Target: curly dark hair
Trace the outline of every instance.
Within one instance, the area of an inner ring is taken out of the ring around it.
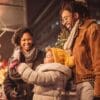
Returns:
[[[86,2],[79,1],[71,0],[63,0],[61,4],[60,14],[60,16],[63,10],[67,10],[73,13],[78,13],[80,18],[80,19],[84,19],[90,16],[88,7]]]
[[[18,30],[12,37],[12,43],[15,45],[19,46],[20,44],[21,37],[22,37],[25,32],[28,32],[33,38],[33,33],[31,31],[28,27],[26,28],[27,27],[23,28],[25,27],[18,29]]]

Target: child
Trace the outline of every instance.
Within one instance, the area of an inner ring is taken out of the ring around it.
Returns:
[[[64,50],[56,48],[49,48],[47,49],[46,50],[46,57],[44,59],[44,64],[40,64],[36,69],[35,71],[30,68],[26,63],[20,63],[16,68],[18,72],[21,76],[22,79],[26,82],[31,84],[35,84],[34,87],[34,91],[33,89],[34,93],[33,100],[66,100],[66,94],[65,89],[67,81],[71,76],[71,69],[65,65],[70,63],[66,61],[69,61],[67,57],[69,56],[65,54],[67,54]],[[71,64],[72,67],[72,62],[70,58]],[[72,59],[73,61],[73,58]]]
[[[73,67],[74,65],[74,57],[72,56],[66,51],[62,49],[58,48],[46,48],[46,56],[44,60],[44,63],[49,63],[54,62],[59,63],[60,62],[62,64],[67,66],[68,67]]]

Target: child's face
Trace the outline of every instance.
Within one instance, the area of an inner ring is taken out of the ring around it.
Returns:
[[[44,63],[50,63],[54,62],[54,59],[51,51],[47,51],[46,54],[45,58],[44,59]]]

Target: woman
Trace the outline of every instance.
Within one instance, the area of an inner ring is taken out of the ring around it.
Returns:
[[[87,5],[82,2],[77,1],[73,0],[65,0],[65,2],[63,2],[60,12],[61,22],[64,27],[70,32],[70,34],[68,38],[68,41],[65,42],[64,49],[69,50],[71,50],[71,55],[73,55],[75,60],[75,73],[76,81],[77,87],[76,85],[77,95],[77,100],[93,100],[94,95],[100,99],[100,90],[99,86],[100,80],[99,81],[100,75],[100,53],[100,36],[99,31],[100,33],[98,26],[94,20],[90,19],[89,15],[89,11],[88,10]],[[94,90],[93,88],[94,86]]]
[[[14,52],[13,53],[11,57],[9,63],[9,67],[10,65],[13,61],[14,59],[18,59],[19,61],[19,63],[24,62],[28,64],[30,68],[33,68],[31,69],[35,70],[36,66],[43,62],[44,54],[43,52],[39,50],[35,47],[34,38],[32,32],[27,28],[22,28],[18,30],[17,33],[14,34],[13,38],[13,42],[15,46]],[[26,83],[21,79],[19,74],[17,73],[15,69],[14,70],[10,69],[9,68],[8,74],[4,82],[4,90],[8,100],[32,100],[32,95],[33,95],[32,91],[33,85],[31,85],[27,83]]]

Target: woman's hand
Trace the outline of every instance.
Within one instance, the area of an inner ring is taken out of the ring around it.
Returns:
[[[10,63],[9,68],[11,69],[16,67],[19,63],[19,61],[17,59],[11,62]]]
[[[10,96],[16,98],[17,97],[17,93],[14,89],[12,92],[11,90]]]

